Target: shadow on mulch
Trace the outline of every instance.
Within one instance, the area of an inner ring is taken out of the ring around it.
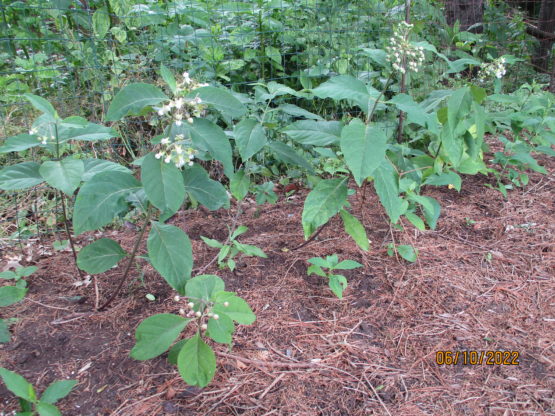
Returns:
[[[269,258],[242,258],[235,274],[212,265],[205,272],[217,274],[252,305],[258,320],[250,327],[238,327],[232,352],[218,344],[218,371],[213,382],[203,390],[187,386],[163,357],[143,362],[131,360],[128,353],[134,344],[134,330],[140,321],[155,313],[178,311],[171,289],[144,262],[108,312],[92,313],[97,295],[104,300],[116,287],[122,266],[99,276],[88,285],[79,286],[70,253],[51,253],[50,242],[35,242],[26,249],[22,264],[36,264],[40,270],[29,279],[29,293],[26,300],[1,312],[20,319],[12,328],[13,342],[0,347],[0,365],[19,372],[41,390],[53,380],[69,378],[80,381],[74,392],[59,403],[64,415],[371,415],[555,415],[555,259],[554,250],[555,210],[554,176],[532,174],[529,186],[523,191],[513,191],[505,201],[500,193],[484,186],[488,177],[466,177],[461,192],[440,188],[427,188],[425,193],[438,199],[443,207],[437,230],[420,232],[408,225],[405,231],[390,230],[375,194],[369,188],[363,217],[373,248],[365,254],[343,232],[341,222],[335,218],[315,241],[298,250],[290,250],[302,243],[301,212],[306,191],[262,208],[245,202],[238,223],[250,227],[241,241],[261,247]],[[169,221],[185,230],[191,237],[197,271],[217,254],[200,240],[200,235],[223,240],[232,212],[181,212]],[[321,278],[306,275],[307,258],[334,254],[361,262],[366,267],[345,273],[350,283],[343,300],[335,299]],[[449,351],[470,357],[470,351],[515,351],[520,365],[437,365],[436,355]],[[394,238],[396,243],[415,245],[421,254],[414,265],[387,256],[385,246]],[[137,232],[127,229],[79,237],[81,246],[88,243],[87,237],[111,236],[129,250]],[[2,385],[0,389],[0,409],[5,412],[15,409],[15,401]],[[361,218],[359,201],[355,195],[352,200],[353,213]],[[157,297],[153,303],[144,298],[149,292]],[[553,161],[545,160],[546,167],[553,173]]]

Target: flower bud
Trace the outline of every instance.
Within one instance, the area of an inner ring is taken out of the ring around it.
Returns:
[[[181,308],[179,310],[179,314],[181,315],[185,315],[185,309]]]
[[[214,314],[213,317],[214,320],[218,320],[219,319],[219,315],[218,314]]]
[[[202,315],[203,314],[199,311],[198,310],[195,314],[196,317],[201,317]]]
[[[190,302],[186,305],[191,309],[194,307],[194,303],[192,302]]]
[[[175,302],[179,302],[180,301],[180,297],[179,295],[175,295],[177,296],[173,296],[175,297],[173,298]]]
[[[208,327],[207,324],[202,324],[201,327],[202,330],[207,330]]]
[[[228,307],[229,306],[229,302],[227,301],[226,301],[223,303],[224,307]]]

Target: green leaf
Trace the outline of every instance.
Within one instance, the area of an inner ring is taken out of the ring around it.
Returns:
[[[18,278],[18,276],[15,272],[7,270],[9,271],[0,272],[0,279],[14,279]]]
[[[10,342],[11,338],[11,335],[9,331],[9,328],[5,320],[0,318],[0,343],[6,343]]]
[[[230,292],[219,292],[212,298],[216,303],[212,310],[215,313],[221,316],[225,315],[240,324],[246,325],[250,325],[256,321],[256,317],[247,302],[241,298]],[[228,302],[228,306],[224,306],[224,302]]]
[[[304,109],[293,104],[281,104],[278,109],[289,115],[296,117],[303,117],[307,119],[315,120],[320,121],[325,121],[322,117],[316,114],[310,112]]]
[[[332,266],[333,265],[329,264],[327,260],[323,258],[318,257],[314,257],[310,259],[309,258],[308,262],[319,267],[326,268],[331,268]]]
[[[431,123],[434,123],[436,119],[435,114],[431,114],[427,113],[423,107],[419,104],[415,102],[411,96],[407,94],[399,94],[389,101],[397,107],[397,108],[407,114],[407,120],[409,123],[413,123],[423,127],[425,127]]]
[[[347,193],[348,189],[346,184],[348,177],[340,178],[321,180],[316,186],[308,195],[305,201],[302,216],[302,223],[306,240],[315,230],[315,229],[324,224],[332,217],[340,211],[347,201]]]
[[[192,250],[191,243],[186,233],[182,230],[174,226],[152,221],[152,227],[147,242],[148,253],[150,261],[155,269],[161,274],[168,283],[173,288],[183,295],[186,282],[190,279],[193,263]]]
[[[49,385],[49,386],[43,393],[40,398],[40,401],[43,403],[55,404],[59,400],[67,396],[71,391],[77,383],[77,380],[59,380],[61,381],[56,381]]]
[[[39,96],[28,93],[24,94],[24,96],[32,105],[35,108],[43,113],[47,116],[49,121],[54,122],[59,118],[57,113],[53,106],[45,99]]]
[[[267,256],[264,252],[263,250],[256,246],[252,245],[239,243],[235,240],[234,243],[239,250],[247,256],[255,256],[263,258],[267,258]]]
[[[44,180],[39,172],[39,164],[32,162],[23,162],[18,164],[6,167],[0,170],[0,189],[5,190],[17,190],[29,188],[42,183]]]
[[[347,287],[347,279],[342,275],[329,275],[329,281],[328,283],[330,288],[335,295],[340,299],[342,299],[343,295],[342,296],[343,292]]]
[[[105,272],[115,265],[123,258],[126,256],[126,252],[122,248],[116,241],[108,238],[102,238],[81,249],[77,257],[77,264],[79,268],[91,274],[96,274]]]
[[[80,128],[70,128],[59,133],[59,138],[62,143],[69,140],[85,141],[108,140],[115,137],[117,137],[120,135],[115,130],[109,127],[104,126],[92,123],[90,123],[84,127]]]
[[[211,179],[203,167],[198,164],[196,164],[191,167],[186,169],[183,172],[184,184],[184,190],[193,198],[210,210],[216,210],[222,207],[229,207],[229,198],[227,192],[224,187],[220,182]]]
[[[213,239],[208,238],[203,236],[200,236],[203,241],[210,247],[219,249],[223,247],[224,245],[218,241]]]
[[[310,265],[307,269],[307,275],[311,275],[313,273],[318,275],[322,277],[327,277],[327,274],[323,271],[321,267],[316,265]]]
[[[339,142],[341,135],[342,123],[337,121],[325,121],[299,120],[282,130],[286,135],[296,142],[305,145],[328,146]]]
[[[38,270],[38,267],[36,266],[28,266],[26,267],[21,267],[16,269],[16,274],[19,278],[26,277],[27,277],[34,273]]]
[[[384,207],[392,223],[397,223],[400,217],[406,210],[408,206],[408,203],[399,197],[399,189],[397,173],[388,161],[384,161],[374,173],[374,186],[379,197],[381,203]]]
[[[39,416],[62,416],[61,412],[59,410],[55,405],[47,403],[41,401],[36,404],[36,409],[38,413]]]
[[[186,342],[179,353],[177,363],[180,374],[186,383],[196,386],[203,387],[207,386],[214,376],[216,369],[216,359],[213,350],[203,341],[198,333]]]
[[[243,161],[246,161],[263,148],[267,141],[265,131],[263,126],[255,120],[246,118],[240,121],[234,128],[234,135],[237,147]]]
[[[28,401],[33,402],[36,400],[36,395],[33,386],[23,378],[23,377],[16,373],[0,367],[0,376],[4,382],[8,390],[18,397]]]
[[[194,90],[186,96],[189,98],[193,98],[197,96],[201,98],[203,104],[207,104],[212,106],[226,117],[233,118],[241,118],[246,112],[246,107],[236,98],[229,92],[227,90],[210,86],[206,86]]]
[[[172,72],[163,64],[161,64],[160,71],[160,75],[161,75],[163,79],[169,87],[173,94],[175,94],[177,90],[177,84],[174,76]]]
[[[343,208],[340,212],[340,215],[343,221],[345,230],[353,239],[362,250],[369,251],[369,243],[365,228],[355,217],[345,210]]]
[[[348,125],[344,127],[341,133],[341,150],[345,157],[345,162],[351,171],[358,186],[361,186],[363,181],[375,171],[385,159],[385,152],[387,148],[387,138],[382,129],[365,125],[360,119],[356,118]]]
[[[402,258],[410,262],[415,262],[417,258],[417,253],[414,248],[410,245],[397,245],[396,249]]]
[[[226,344],[231,344],[232,340],[232,335],[235,329],[234,323],[231,318],[226,315],[219,315],[217,320],[212,318],[208,320],[207,329],[207,335],[216,342]]]
[[[276,158],[286,163],[287,163],[302,167],[309,171],[310,173],[314,173],[314,169],[305,159],[295,152],[293,148],[284,143],[275,141],[269,144],[270,149],[274,152]]]
[[[418,195],[409,195],[409,199],[413,200],[422,206],[423,211],[426,221],[432,230],[436,228],[438,218],[440,217],[441,207],[438,201],[431,197],[424,196]]]
[[[279,49],[271,46],[266,46],[265,48],[265,52],[266,56],[281,67],[282,59]]]
[[[13,136],[6,139],[4,143],[0,148],[0,153],[17,152],[29,149],[35,147],[39,146],[43,146],[39,140],[37,135],[21,134],[19,135]]]
[[[125,167],[119,164],[105,160],[99,159],[83,159],[84,167],[84,172],[81,178],[82,181],[85,182],[89,181],[92,177],[99,173],[104,172],[110,172],[115,171],[124,173],[131,174],[131,171]]]
[[[333,268],[336,269],[345,270],[349,270],[361,267],[363,267],[363,265],[355,261],[351,260],[344,260],[340,262]]]
[[[130,352],[131,357],[137,360],[147,360],[158,356],[166,352],[175,341],[191,320],[174,314],[157,314],[143,320],[136,329],[135,333],[136,343]]]
[[[193,143],[198,148],[209,152],[213,158],[222,162],[226,176],[231,177],[233,173],[232,150],[229,141],[224,132],[220,127],[208,120],[204,119],[195,118],[193,124],[189,126]]]
[[[50,186],[63,192],[67,195],[71,196],[80,183],[84,170],[84,164],[82,160],[66,158],[60,161],[46,161],[40,166],[39,171],[41,175]]]
[[[173,345],[170,350],[168,354],[168,358],[167,359],[170,364],[177,365],[177,360],[179,353],[181,350],[183,346],[187,341],[187,339],[182,339]]]
[[[193,303],[197,304],[200,299],[206,302],[210,301],[215,294],[225,289],[225,284],[222,279],[215,275],[200,275],[193,278],[187,283],[185,290],[187,297],[192,298]]]
[[[451,185],[458,191],[460,192],[462,183],[461,177],[457,173],[453,172],[447,172],[437,175],[432,175],[427,178],[426,179],[423,184],[428,185],[440,186]]]
[[[74,208],[73,219],[73,223],[74,231],[77,235],[90,230],[95,230],[109,223],[118,215],[127,210],[128,204],[125,197],[141,189],[141,184],[133,175],[117,171],[110,171],[97,174],[82,186],[77,196]]]
[[[233,196],[239,201],[243,199],[248,193],[250,186],[250,181],[249,176],[245,174],[244,170],[238,170],[230,179],[230,190]]]
[[[144,159],[141,166],[141,179],[146,194],[150,202],[161,211],[170,216],[180,208],[185,198],[185,191],[183,177],[180,170],[172,163],[165,163],[161,158],[157,160],[153,153],[149,153]]]
[[[108,32],[110,28],[110,20],[108,12],[106,8],[100,8],[93,13],[92,20],[93,29],[95,36],[102,40]]]
[[[322,84],[316,88],[312,90],[315,96],[321,98],[331,98],[337,101],[345,99],[355,103],[362,110],[366,113],[369,111],[371,97],[365,84],[361,81],[349,75],[341,75],[332,78]]]
[[[422,231],[424,231],[426,228],[424,221],[418,216],[415,214],[411,212],[406,212],[404,215],[416,228]]]
[[[14,286],[4,286],[0,288],[0,307],[8,306],[16,303],[23,299],[26,293],[27,293],[27,289]]]
[[[156,105],[169,99],[160,89],[152,85],[144,83],[134,83],[128,85],[118,92],[110,104],[106,118],[107,121],[116,121],[121,119],[128,115],[138,115],[146,107]]]

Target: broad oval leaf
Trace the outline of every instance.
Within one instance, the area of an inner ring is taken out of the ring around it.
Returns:
[[[179,169],[172,163],[166,163],[161,158],[157,160],[153,153],[149,153],[144,159],[141,165],[141,177],[144,189],[149,200],[153,205],[169,216],[176,212],[182,204],[185,198],[185,191],[183,177]]]
[[[36,395],[33,386],[24,378],[20,375],[16,373],[0,367],[0,376],[4,382],[8,390],[18,397],[28,401],[32,402],[36,399]]]
[[[173,93],[175,94],[177,90],[177,83],[173,74],[169,68],[168,68],[163,64],[161,64],[160,70],[160,74],[172,92]]]
[[[238,118],[242,116],[246,113],[246,107],[236,98],[229,92],[227,90],[210,86],[198,88],[189,93],[187,97],[192,98],[196,96],[200,97],[203,103],[210,105],[222,113],[225,117],[234,118]]]
[[[250,186],[250,181],[249,176],[245,174],[244,170],[239,170],[231,177],[230,182],[230,190],[233,196],[238,200],[242,200],[248,193]]]
[[[106,8],[100,8],[93,13],[92,20],[92,24],[94,33],[99,39],[103,39],[108,32],[110,28],[110,20],[109,13]]]
[[[197,300],[203,300],[205,303],[211,300],[219,292],[223,291],[225,288],[225,284],[222,279],[215,275],[198,275],[187,282],[185,290],[187,297],[192,298],[193,303],[198,304]]]
[[[186,233],[182,230],[174,226],[152,221],[152,227],[147,242],[148,253],[150,261],[155,269],[162,275],[169,285],[181,294],[185,294],[185,285],[190,278],[193,264],[192,250],[191,243]]]
[[[26,293],[27,293],[27,289],[14,286],[4,286],[0,288],[0,307],[5,307],[13,304],[18,302],[23,299]]]
[[[348,100],[353,102],[365,112],[369,112],[369,101],[371,97],[365,84],[361,81],[349,75],[341,75],[332,78],[322,84],[316,88],[312,90],[315,96],[321,98],[331,98],[335,100]]]
[[[189,126],[193,143],[198,148],[209,152],[213,158],[222,162],[226,176],[231,177],[233,173],[232,150],[229,141],[224,132],[220,127],[208,120],[204,119],[195,118],[193,124]]]
[[[224,314],[219,314],[218,319],[210,318],[207,325],[208,326],[207,335],[216,342],[226,344],[231,344],[232,340],[232,335],[235,329],[235,326],[231,318]]]
[[[110,171],[97,174],[82,186],[77,196],[74,208],[73,217],[73,226],[76,234],[91,230],[95,230],[109,223],[118,215],[125,211],[128,205],[126,198],[128,195],[141,189],[141,184],[133,175],[117,171]]]
[[[222,184],[209,178],[209,176],[202,166],[196,164],[191,167],[183,170],[184,190],[188,193],[196,200],[210,210],[216,210],[224,206],[229,207],[229,198],[227,192]]]
[[[77,383],[77,380],[60,380],[54,382],[50,384],[46,390],[41,394],[40,400],[42,403],[55,404],[59,400],[65,397],[70,393],[73,388]]]
[[[316,186],[308,195],[305,201],[302,216],[302,223],[305,235],[305,239],[320,226],[326,223],[332,217],[340,211],[347,201],[347,193],[348,191],[347,184],[348,177],[340,178],[321,180]]]
[[[49,185],[71,196],[80,183],[84,172],[84,164],[82,160],[66,158],[60,161],[47,161],[43,163],[39,169],[39,172]]]
[[[39,401],[36,405],[36,410],[38,414],[38,416],[62,416],[61,412],[60,411],[55,405]]]
[[[273,151],[276,158],[286,163],[296,165],[304,168],[311,173],[313,173],[314,169],[306,159],[296,153],[294,149],[286,144],[281,142],[271,142],[269,146],[272,151]]]
[[[408,207],[408,203],[399,196],[399,190],[398,177],[396,171],[388,161],[384,161],[374,173],[374,186],[381,203],[384,207],[392,223],[397,223],[401,215],[405,212]]]
[[[342,123],[337,121],[324,121],[300,120],[286,127],[283,131],[286,135],[296,142],[305,145],[327,146],[332,144],[336,144],[340,141]]]
[[[216,359],[213,350],[203,341],[198,333],[186,342],[179,353],[177,361],[178,369],[180,374],[187,384],[202,387],[207,386],[213,378],[216,370]]]
[[[244,119],[236,125],[234,129],[234,135],[237,147],[243,161],[247,160],[263,148],[267,141],[264,127],[254,119]]]
[[[81,249],[77,257],[77,264],[79,268],[91,274],[95,274],[102,273],[106,271],[117,264],[120,260],[126,256],[126,253],[120,245],[114,240],[107,238],[102,238]]]
[[[415,262],[417,258],[417,251],[410,245],[397,245],[396,249],[402,258],[410,262]]]
[[[52,104],[45,99],[39,96],[27,93],[23,95],[32,105],[35,108],[45,114],[50,121],[54,121],[59,118],[57,113]]]
[[[251,309],[247,302],[243,299],[230,292],[219,292],[212,297],[216,303],[212,310],[219,315],[225,315],[240,324],[246,325],[250,325],[255,322],[256,316]],[[228,306],[223,305],[227,301]]]
[[[6,139],[4,143],[0,148],[0,153],[16,152],[39,146],[43,147],[37,135],[22,134],[13,136]]]
[[[84,141],[107,140],[119,136],[119,134],[112,128],[92,123],[88,123],[85,127],[79,128],[72,128],[66,129],[62,132],[60,132],[59,137],[60,141],[64,142],[70,140]]]
[[[132,358],[139,360],[147,360],[158,356],[167,351],[190,321],[190,320],[174,314],[158,314],[145,319],[140,323],[135,332],[136,344],[132,349],[130,354]]]
[[[128,85],[118,92],[111,103],[106,118],[107,121],[117,121],[128,115],[137,115],[146,107],[156,105],[169,99],[160,89],[150,84],[142,83],[134,83]]]
[[[6,167],[0,170],[0,189],[5,190],[17,190],[29,188],[42,183],[44,180],[39,171],[40,165],[34,162],[23,162],[18,164]]]
[[[99,159],[83,159],[84,167],[84,172],[81,179],[84,183],[88,181],[97,174],[104,172],[108,172],[115,171],[124,173],[131,174],[131,171],[125,167],[119,164],[105,160]]]
[[[375,171],[385,159],[385,154],[387,147],[387,138],[382,129],[365,125],[360,119],[356,118],[347,126],[342,129],[340,145],[347,165],[351,171],[358,186],[361,186],[363,181]]]

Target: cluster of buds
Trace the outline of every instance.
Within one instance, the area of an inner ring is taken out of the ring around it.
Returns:
[[[387,61],[391,63],[393,69],[404,74],[408,70],[416,73],[423,63],[425,58],[423,47],[413,45],[409,40],[411,30],[414,26],[403,21],[394,30],[393,36],[390,39],[390,44],[387,49]]]
[[[506,73],[506,66],[505,68],[506,61],[504,57],[501,57],[489,63],[482,65],[478,75],[478,79],[483,82],[490,78],[494,78],[501,79]]]
[[[202,318],[204,314],[200,311],[194,311],[195,304],[192,302],[187,302],[187,311],[184,307],[179,309],[179,314],[186,317],[191,318]],[[206,317],[216,320],[219,320],[219,315],[209,311],[206,313]],[[177,295],[173,298],[175,302],[181,302],[181,297]],[[202,331],[207,329],[207,324],[202,322],[201,327]],[[223,304],[224,307],[228,307],[230,303],[226,301]]]
[[[161,148],[155,155],[156,159],[162,159],[166,163],[174,163],[177,168],[182,168],[186,164],[189,166],[193,166],[193,160],[198,151],[190,147],[184,147],[182,144],[184,140],[184,136],[180,134],[175,136],[175,141],[173,142],[168,138],[163,138],[160,142]]]
[[[208,86],[208,84],[198,83],[192,80],[187,72],[182,73],[183,80],[176,85],[176,97],[168,103],[158,108],[158,115],[163,116],[170,115],[177,126],[179,126],[185,121],[189,123],[193,123],[193,117],[200,117],[205,108],[200,97],[188,98],[180,96],[198,88]]]

